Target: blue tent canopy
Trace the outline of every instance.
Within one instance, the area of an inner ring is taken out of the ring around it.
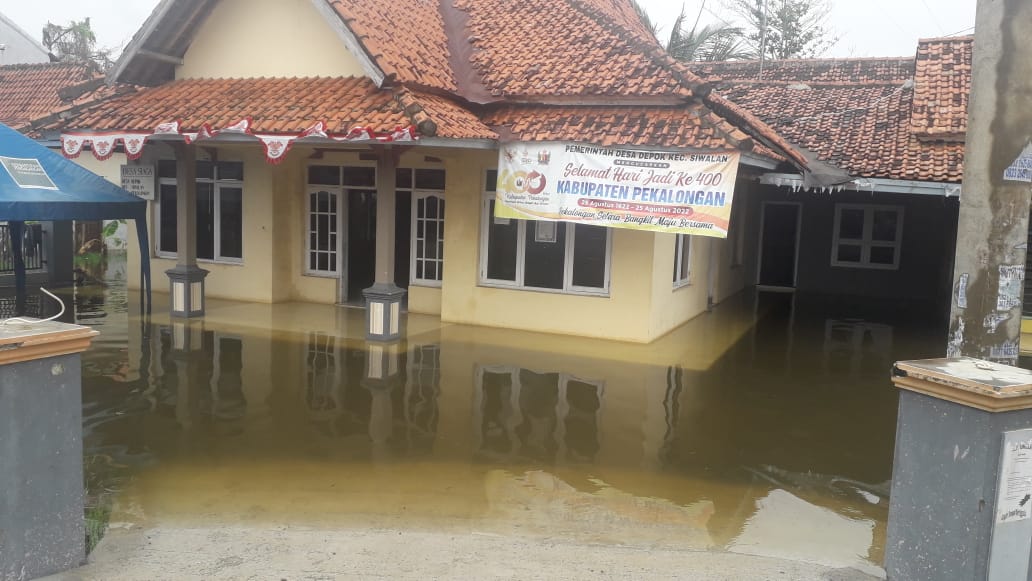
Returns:
[[[136,221],[141,260],[141,286],[148,313],[150,309],[151,279],[146,215],[148,203],[5,125],[0,124],[0,221],[8,221],[11,227],[12,248],[15,259],[15,273],[19,296],[24,296],[25,275],[21,249],[23,225],[25,221],[38,221],[132,219]]]

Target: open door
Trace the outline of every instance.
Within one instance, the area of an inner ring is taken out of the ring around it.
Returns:
[[[780,290],[794,289],[796,285],[799,240],[801,221],[801,205],[796,202],[763,202],[762,209],[761,236],[760,237],[758,287]]]

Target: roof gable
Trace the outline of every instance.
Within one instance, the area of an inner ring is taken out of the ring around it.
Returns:
[[[176,68],[185,64],[184,58],[207,21],[220,3],[231,1],[240,17],[247,17],[245,7],[254,6],[254,2],[234,0],[161,0],[142,27],[135,35],[108,76],[108,81],[153,86],[176,78]],[[330,50],[339,50],[343,58],[350,56],[373,82],[380,86],[384,79],[384,74],[355,35],[329,4],[338,0],[291,0],[304,4],[310,4],[342,44]],[[303,45],[308,32],[304,31],[293,34],[277,34],[277,27],[272,30],[243,30],[238,32],[252,35],[261,40],[261,49],[242,56],[260,62],[264,55],[283,47]],[[240,19],[229,16],[222,28],[237,28],[241,26]],[[294,15],[289,15],[287,20],[296,24]],[[324,59],[330,55],[319,55]]]
[[[176,67],[176,79],[197,78],[324,77],[365,76],[365,71],[359,61],[347,51],[325,17],[314,8],[311,0],[220,0],[193,34],[193,40],[183,56],[183,64]]]

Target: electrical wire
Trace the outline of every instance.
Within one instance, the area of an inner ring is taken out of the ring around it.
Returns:
[[[5,327],[11,324],[17,324],[29,326],[56,320],[62,316],[65,312],[65,303],[60,298],[44,288],[40,287],[41,291],[58,302],[61,307],[59,312],[54,316],[44,319],[29,319],[16,317],[0,321],[0,327]]]

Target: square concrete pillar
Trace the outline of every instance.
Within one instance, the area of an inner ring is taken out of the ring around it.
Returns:
[[[205,281],[208,271],[194,266],[178,266],[165,272],[170,280],[171,313],[172,317],[188,318],[203,317],[205,313]]]
[[[80,566],[85,558],[85,547],[80,353],[88,348],[96,331],[86,327],[50,322],[28,325],[0,323],[0,579],[21,581],[54,574]]]
[[[377,283],[362,292],[366,300],[366,337],[368,341],[391,342],[401,338],[401,304],[406,292],[392,283]]]
[[[1024,369],[963,357],[897,363],[893,370],[893,383],[901,389],[886,548],[885,567],[889,581],[925,581],[948,579],[1011,581],[1031,579],[1030,556],[1032,549],[1032,372]]]

